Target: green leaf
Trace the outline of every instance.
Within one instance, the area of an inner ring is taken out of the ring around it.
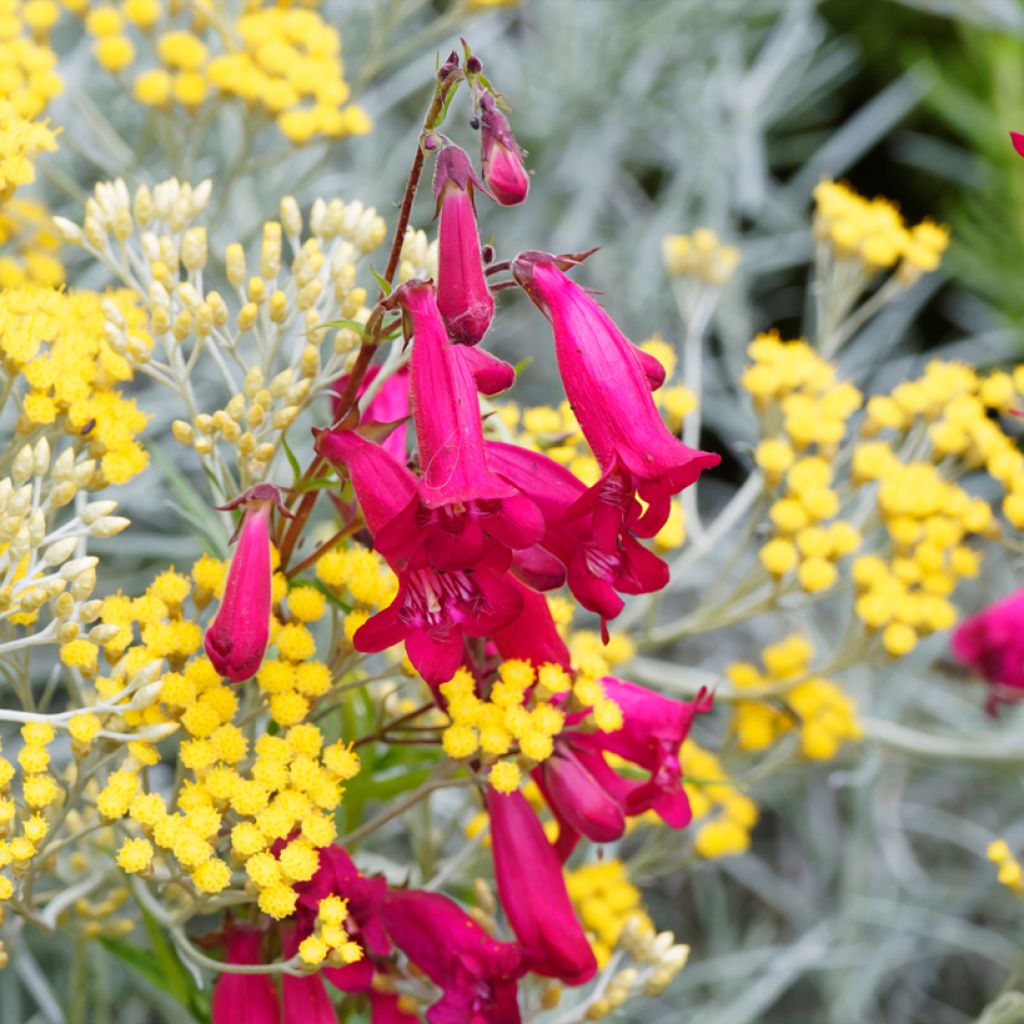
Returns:
[[[531,365],[534,357],[527,356],[517,362],[514,366],[515,373],[517,377],[527,368]]]
[[[303,474],[297,458],[287,442],[286,432],[281,434],[281,444],[293,473],[293,480],[296,484]]]
[[[370,271],[380,288],[383,295],[386,296],[391,294],[392,286],[390,282],[380,274],[370,265]]]
[[[321,581],[317,579],[309,577],[301,577],[294,582],[298,585],[304,585],[313,587],[325,595],[329,604],[346,614],[350,613],[354,609],[343,601]]]
[[[441,109],[433,127],[437,128],[441,126],[447,118],[448,112],[455,95],[458,91],[461,79],[455,82],[448,90]],[[482,76],[476,76],[483,81]]]
[[[311,327],[307,333],[331,328],[346,329],[350,330],[358,334],[361,338],[365,336],[365,325],[356,320],[342,318],[333,320],[321,322]]]
[[[219,517],[208,498],[198,492],[195,486],[158,444],[150,443],[148,447],[155,464],[168,484],[177,501],[166,503],[191,525],[210,553],[224,558],[227,551],[224,544],[223,530]],[[216,479],[211,478],[214,489],[219,485]]]
[[[295,490],[299,493],[320,489],[337,489],[338,485],[338,481],[333,478],[321,478],[307,481],[300,483],[296,483]]]

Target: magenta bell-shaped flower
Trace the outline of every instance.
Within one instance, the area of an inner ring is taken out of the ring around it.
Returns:
[[[269,626],[271,611],[271,561],[269,525],[272,506],[277,492],[267,485],[260,485],[231,505],[245,504],[245,513],[230,566],[223,597],[218,611],[205,636],[205,649],[215,669],[223,676],[235,682],[241,682],[254,676],[263,659],[269,639]]]
[[[524,165],[523,154],[512,132],[506,117],[499,109],[492,94],[484,93],[480,100],[481,158],[484,181],[492,198],[504,207],[521,204],[527,197],[530,185],[530,178]]]
[[[438,155],[434,178],[434,192],[439,213],[437,303],[449,333],[454,340],[469,345],[478,345],[487,331],[494,317],[494,299],[489,289],[485,275],[473,196],[473,187],[477,180],[468,156],[462,149],[447,143]]]

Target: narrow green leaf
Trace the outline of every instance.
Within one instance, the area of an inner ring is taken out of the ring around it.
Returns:
[[[365,325],[355,320],[342,318],[333,320],[321,322],[311,327],[307,333],[333,328],[343,329],[347,329],[356,333],[361,337],[365,337]]]
[[[370,271],[380,288],[383,295],[390,295],[392,290],[392,286],[390,282],[380,274],[370,265]]]
[[[281,438],[281,444],[293,473],[293,483],[297,483],[303,474],[297,458],[288,443],[286,433],[282,433]]]

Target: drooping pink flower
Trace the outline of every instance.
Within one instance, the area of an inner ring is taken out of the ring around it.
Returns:
[[[537,667],[547,663],[558,665],[568,671],[571,663],[570,653],[556,626],[545,597],[541,594],[517,581],[513,582],[522,599],[522,608],[517,617],[510,623],[492,634],[493,641],[502,658],[527,660]]]
[[[534,545],[544,533],[544,520],[534,503],[513,485],[496,475],[488,465],[477,396],[480,382],[489,391],[500,375],[493,358],[467,357],[447,337],[430,284],[410,281],[395,293],[394,300],[406,310],[412,323],[411,398],[420,458],[420,494],[425,508],[431,512],[434,527],[425,540],[431,563],[449,569],[468,568],[481,560],[494,542],[511,550]]]
[[[560,824],[558,853],[567,858],[580,834],[600,843],[621,837],[626,818],[654,810],[670,828],[684,828],[691,819],[691,809],[683,786],[679,754],[696,714],[710,710],[712,698],[702,692],[694,702],[677,701],[627,681],[607,677],[602,680],[605,696],[621,707],[623,727],[613,732],[583,732],[572,728],[574,721],[555,739],[555,755],[535,769],[533,775]],[[609,765],[607,755],[619,757],[648,773],[646,778],[626,777]]]
[[[481,341],[493,320],[495,299],[489,289],[484,271],[473,194],[476,177],[467,154],[457,146],[446,144],[437,157],[434,179],[434,193],[439,212],[437,304],[451,337],[464,344],[475,345]]]
[[[548,560],[538,557],[538,548],[554,557],[568,572],[569,587],[582,606],[606,619],[615,618],[624,607],[620,594],[653,593],[668,584],[668,565],[640,543],[626,526],[639,518],[640,508],[622,468],[608,472],[595,488],[588,489],[569,471],[546,456],[514,445],[492,442],[488,444],[488,458],[493,469],[527,493],[543,514],[546,530],[537,547],[517,552],[513,563],[525,581],[543,589],[563,582]]]
[[[513,206],[522,203],[527,197],[531,181],[525,167],[522,152],[512,132],[506,117],[499,109],[492,94],[485,92],[480,99],[481,159],[484,180],[491,196],[502,206]]]
[[[245,513],[230,567],[221,604],[205,635],[205,649],[215,669],[223,676],[237,683],[251,678],[257,671],[263,659],[269,639],[269,625],[271,613],[271,560],[269,524],[273,500],[257,487],[241,500],[245,505]]]
[[[427,1010],[425,1018],[430,1024],[519,1024],[521,1018],[517,1003],[517,980],[523,973],[520,950],[515,943],[503,943],[493,938],[452,900],[438,893],[413,890],[392,890],[382,907],[382,920],[394,944],[443,991],[442,997]]]
[[[989,711],[993,711],[1000,702],[1012,702],[1024,699],[1024,588],[995,603],[963,621],[953,634],[951,645],[954,654],[961,662],[974,668],[990,685]]]
[[[486,801],[490,821],[495,874],[499,899],[514,933],[523,949],[524,965],[533,972],[558,979],[569,985],[583,985],[595,975],[597,966],[593,951],[576,916],[567,892],[560,861],[535,813],[521,792],[502,794],[487,786]]]
[[[1019,156],[1024,157],[1024,134],[1014,131],[1010,131],[1010,136],[1013,147]]]
[[[719,464],[719,455],[691,449],[673,436],[662,421],[649,390],[657,380],[649,359],[643,359],[638,349],[630,343],[595,299],[560,270],[557,258],[543,253],[522,253],[512,263],[512,273],[519,284],[551,321],[558,364],[567,396],[587,441],[605,474],[592,490],[597,494],[615,474],[620,480],[612,486],[632,495],[637,494],[649,507],[641,515],[635,507],[629,510],[625,526],[640,537],[653,537],[668,519],[672,496],[696,481],[702,471]]]
[[[212,997],[212,1024],[288,1024],[282,1021],[277,993],[269,976],[262,974],[242,974],[225,972],[219,975]],[[261,954],[262,932],[253,929],[233,928],[226,935],[226,959],[228,964],[243,965],[255,965],[263,962]]]
[[[393,993],[379,993],[372,990],[369,994],[371,1013],[370,1024],[419,1024],[419,1019],[416,1015],[405,1012],[400,1006],[400,997]]]
[[[394,423],[410,417],[411,412],[408,370],[407,366],[403,366],[386,379],[368,404],[361,412],[359,423],[369,425]],[[407,459],[407,429],[404,424],[394,429],[380,444],[403,466]],[[339,411],[339,400],[344,393],[349,380],[348,374],[334,383],[332,390],[332,415],[335,419]],[[380,373],[381,368],[375,365],[367,371],[357,391],[357,397],[361,398]]]

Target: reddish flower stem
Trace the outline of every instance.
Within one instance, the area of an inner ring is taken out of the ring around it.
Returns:
[[[449,93],[461,79],[462,72],[455,68],[436,80],[432,101],[425,116],[414,159],[407,181],[386,267],[383,276],[388,283],[392,282],[400,261],[402,247],[425,163],[424,137],[440,125]],[[282,569],[289,575],[288,564],[299,537],[314,508],[318,495],[318,489],[303,491],[306,485],[324,476],[328,468],[325,461],[317,453],[289,494],[288,505],[292,506],[300,492],[302,497],[292,519],[279,535],[278,544]],[[340,397],[333,427],[342,425],[356,409],[358,390],[381,340],[384,309],[382,302],[386,297],[383,290],[367,322],[362,343],[344,391]]]

